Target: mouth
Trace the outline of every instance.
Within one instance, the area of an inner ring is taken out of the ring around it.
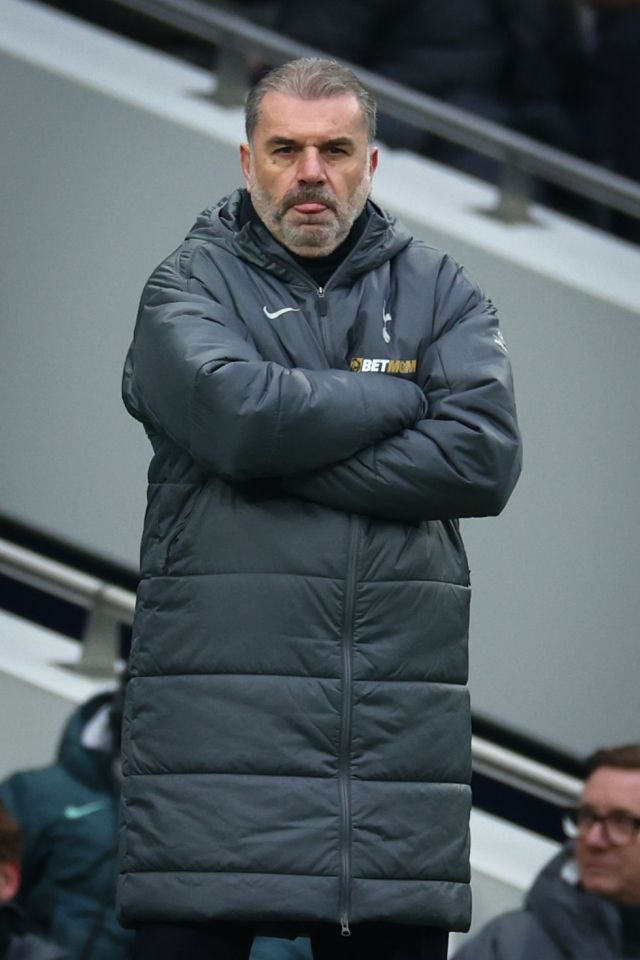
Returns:
[[[292,211],[302,217],[312,220],[325,214],[330,213],[335,213],[334,205],[330,197],[323,193],[315,190],[306,191],[302,190],[291,196],[286,203],[285,212]]]
[[[322,213],[330,208],[325,204],[320,202],[302,202],[304,203],[294,204],[293,209],[297,212],[304,215],[314,215]]]
[[[600,861],[592,862],[594,861],[590,861],[583,863],[582,868],[583,873],[587,874],[608,875],[615,871],[616,867],[616,864]]]

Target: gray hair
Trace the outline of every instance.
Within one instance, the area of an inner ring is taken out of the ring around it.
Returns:
[[[251,89],[247,97],[245,109],[245,126],[247,138],[250,142],[258,122],[261,103],[267,92],[273,91],[297,97],[304,100],[313,100],[353,93],[360,105],[368,135],[369,142],[373,141],[376,131],[376,103],[369,91],[365,88],[353,71],[330,59],[314,58],[300,58],[286,63],[271,70]]]

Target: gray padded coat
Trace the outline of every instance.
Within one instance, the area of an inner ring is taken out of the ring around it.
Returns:
[[[577,882],[577,868],[571,858],[571,848],[567,847],[547,865],[538,877],[526,898],[525,909],[501,915],[490,922],[455,954],[454,960],[621,960],[625,956],[620,913],[614,902],[582,889]]]
[[[207,920],[361,922],[375,919],[465,929],[469,920],[468,843],[470,739],[467,689],[468,570],[456,517],[499,513],[516,482],[521,461],[509,363],[493,308],[455,262],[412,238],[370,202],[365,233],[325,287],[320,289],[259,222],[239,223],[240,192],[203,214],[181,247],[157,268],[146,286],[124,376],[124,399],[131,414],[143,422],[153,447],[124,731],[124,795],[119,903],[123,921]]]

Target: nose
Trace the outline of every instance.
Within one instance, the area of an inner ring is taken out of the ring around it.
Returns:
[[[308,146],[302,151],[299,158],[297,173],[299,182],[307,184],[309,183],[318,184],[324,183],[326,179],[326,175],[322,158],[320,153],[317,147]]]
[[[584,836],[585,843],[591,847],[596,847],[600,848],[609,846],[609,842],[604,828],[604,824],[600,821],[597,820],[591,824]]]

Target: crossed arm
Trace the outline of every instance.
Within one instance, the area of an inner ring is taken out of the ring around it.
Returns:
[[[345,511],[404,521],[497,514],[506,503],[520,472],[520,445],[509,362],[492,307],[454,264],[443,271],[438,301],[447,305],[436,325],[436,334],[420,361],[420,385],[385,374],[362,374],[344,370],[289,369],[260,357],[239,318],[181,278],[170,260],[158,269],[145,290],[133,345],[125,369],[125,401],[133,414],[162,430],[204,467],[234,481],[276,476],[287,493]]]
[[[346,370],[320,370],[290,369],[263,359],[252,344],[246,328],[232,312],[210,298],[198,286],[180,277],[176,264],[169,261],[160,266],[145,289],[133,343],[126,362],[123,389],[125,402],[133,415],[165,433],[205,468],[235,481],[264,477],[284,477],[317,470],[345,459],[416,422],[426,411],[426,399],[417,384],[388,377],[364,378]]]
[[[385,519],[412,522],[423,520],[495,515],[504,507],[518,478],[521,465],[521,443],[517,425],[510,366],[492,308],[484,301],[477,302],[428,348],[421,362],[429,413],[395,435],[374,444],[339,463],[310,474],[286,479],[283,486],[288,493],[346,511],[358,512]]]

